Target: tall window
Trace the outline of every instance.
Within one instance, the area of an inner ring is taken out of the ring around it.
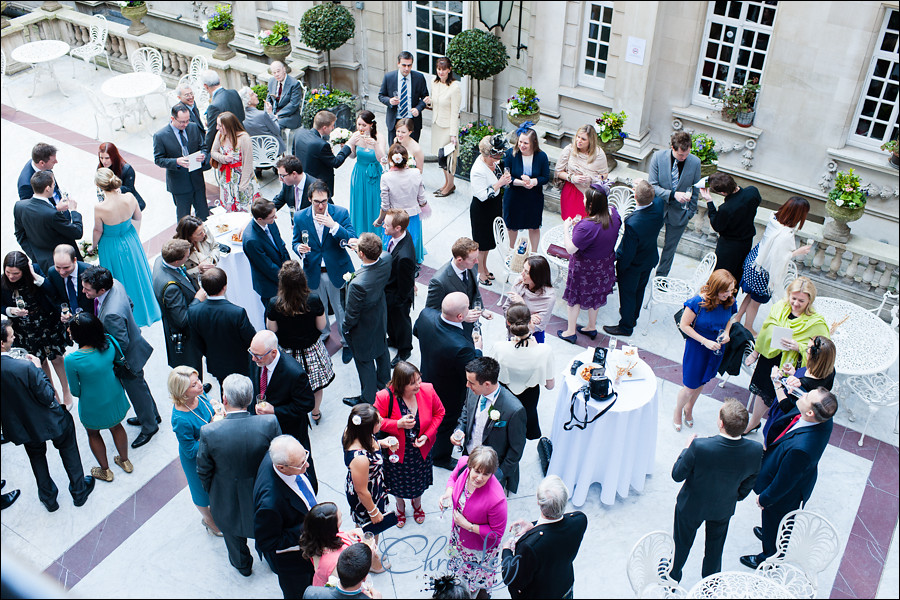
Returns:
[[[700,58],[693,98],[695,104],[712,107],[728,87],[742,85],[749,80],[761,79],[772,33],[778,1],[716,1],[709,4],[703,47],[703,54]]]
[[[848,141],[854,145],[876,149],[884,142],[898,137],[898,79],[900,79],[900,60],[898,60],[898,38],[900,38],[900,10],[888,9],[884,19],[854,118],[854,127]]]
[[[612,2],[588,2],[585,7],[586,14],[583,20],[583,31],[581,49],[581,60],[578,79],[580,84],[600,89],[604,86],[609,58],[609,47],[613,9]]]
[[[415,26],[414,30],[415,48],[410,50],[415,56],[415,70],[425,73],[436,74],[436,62],[438,58],[446,55],[446,49],[449,42],[454,36],[463,30],[463,1],[432,1],[418,0],[413,8]]]

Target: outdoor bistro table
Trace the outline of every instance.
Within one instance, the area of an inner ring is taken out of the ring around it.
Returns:
[[[816,297],[813,308],[824,317],[829,327],[838,324],[831,336],[836,348],[835,371],[842,375],[870,375],[882,372],[890,368],[898,356],[898,338],[887,323],[873,313],[850,302],[830,297]]]
[[[11,53],[11,58],[17,62],[31,64],[34,69],[33,89],[29,97],[33,97],[41,74],[40,64],[44,64],[51,77],[56,84],[59,91],[64,97],[68,97],[61,87],[52,65],[52,61],[68,54],[70,47],[66,42],[55,40],[42,40],[28,43],[14,49]]]
[[[752,572],[725,571],[713,574],[703,579],[691,588],[687,595],[688,598],[752,598],[756,599],[769,598],[794,598],[786,587],[772,580]]]
[[[142,123],[141,114],[146,111],[149,117],[153,118],[143,99],[146,95],[156,92],[163,86],[163,79],[157,74],[146,72],[134,72],[111,77],[102,84],[101,91],[108,96],[124,101],[134,99],[137,104],[138,123]]]

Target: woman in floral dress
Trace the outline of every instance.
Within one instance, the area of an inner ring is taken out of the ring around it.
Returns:
[[[231,212],[248,212],[252,201],[260,197],[259,185],[254,172],[252,144],[250,137],[237,117],[233,113],[225,111],[218,116],[216,124],[217,134],[214,139],[210,154],[217,172],[217,179],[220,189],[220,200],[216,203]]]

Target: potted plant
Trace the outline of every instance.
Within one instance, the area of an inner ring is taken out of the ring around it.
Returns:
[[[282,21],[277,21],[270,30],[261,30],[258,35],[257,38],[263,49],[263,51],[270,59],[275,60],[282,61],[291,53],[292,49],[289,34],[289,29],[287,23]]]
[[[528,87],[520,87],[512,97],[508,98],[508,102],[505,106],[508,120],[517,128],[529,120],[533,125],[540,120],[540,109],[539,104],[540,100],[536,95],[534,88]]]
[[[302,115],[302,127],[311,128],[316,114],[322,110],[328,110],[339,116],[335,127],[350,128],[350,116],[356,112],[356,97],[349,92],[342,90],[330,89],[326,84],[307,92]]]
[[[123,17],[129,19],[131,23],[127,31],[130,34],[138,36],[148,32],[150,30],[142,22],[142,18],[147,15],[148,9],[145,1],[141,0],[135,1],[126,1],[120,2],[120,11]]]
[[[235,34],[231,4],[218,4],[211,18],[206,22],[205,29],[210,40],[217,44],[217,47],[213,54],[213,58],[219,60],[227,60],[237,55],[227,44],[234,39]]]
[[[456,176],[469,181],[470,169],[479,155],[478,143],[487,135],[493,135],[503,132],[486,121],[476,121],[476,122],[464,124],[459,128],[458,135],[459,153],[457,161]]]
[[[692,135],[692,153],[700,159],[701,163],[701,177],[706,177],[716,172],[718,156],[715,150],[716,140],[707,134],[699,133]]]
[[[895,168],[900,167],[900,157],[898,157],[898,139],[893,139],[881,145],[879,148],[890,153],[889,163]]]
[[[609,171],[613,171],[617,165],[617,161],[612,155],[622,148],[627,135],[622,129],[627,119],[627,114],[623,111],[619,113],[605,112],[597,118],[594,126],[598,136],[598,144],[606,155]]]
[[[868,191],[863,189],[859,178],[854,172],[852,168],[846,172],[840,171],[835,175],[834,186],[829,192],[826,204],[826,213],[834,220],[827,222],[822,232],[824,237],[841,242],[847,242],[851,233],[847,223],[858,220],[864,212],[867,199]]]
[[[300,38],[303,43],[316,50],[326,52],[328,71],[328,87],[332,87],[331,50],[337,49],[353,36],[355,32],[355,19],[347,8],[336,3],[326,2],[314,6],[304,13],[299,24]]]
[[[476,29],[468,29],[454,36],[447,46],[446,54],[453,65],[456,73],[463,76],[467,75],[476,80],[477,116],[476,122],[481,122],[480,103],[481,98],[480,87],[480,82],[493,76],[504,70],[507,66],[509,57],[504,44],[495,36],[488,32]]]
[[[740,127],[750,127],[753,123],[755,116],[756,105],[760,89],[757,78],[755,77],[741,86],[728,88],[721,99],[723,119],[727,121],[732,120]]]

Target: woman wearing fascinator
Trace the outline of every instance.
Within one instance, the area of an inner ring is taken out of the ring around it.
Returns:
[[[540,150],[536,132],[530,128],[531,123],[527,122],[516,131],[517,139],[515,146],[506,152],[503,165],[509,168],[512,180],[503,202],[503,216],[509,235],[510,246],[515,247],[519,229],[528,229],[532,251],[537,251],[539,246],[540,232],[544,202],[543,186],[549,182],[550,174],[549,160],[546,153]]]
[[[382,175],[380,183],[380,213],[372,225],[377,229],[383,227],[384,219],[390,209],[402,209],[409,215],[408,231],[412,237],[416,252],[416,261],[422,263],[425,254],[421,219],[420,214],[427,204],[422,174],[417,168],[409,168],[408,163],[409,154],[405,147],[399,142],[394,141],[388,152],[388,162],[390,169]],[[390,236],[382,231],[383,242],[388,243]]]
[[[509,145],[502,133],[483,137],[478,146],[480,155],[475,160],[470,172],[470,186],[473,196],[470,206],[470,220],[473,240],[478,243],[478,262],[479,284],[490,286],[494,276],[487,270],[487,260],[488,252],[496,247],[493,230],[494,220],[502,215],[502,199],[504,195],[504,189],[508,186],[512,179],[508,169],[504,170],[500,161]]]

